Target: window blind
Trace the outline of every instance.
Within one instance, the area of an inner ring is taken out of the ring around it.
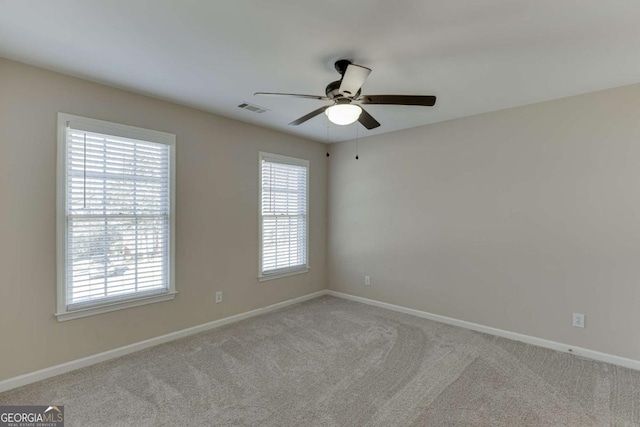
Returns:
[[[308,167],[305,161],[294,159],[284,160],[279,157],[271,157],[265,154],[261,159],[261,276],[272,275],[307,267],[307,214],[308,196],[307,191]]]
[[[66,284],[65,288],[67,308],[71,308],[168,290],[169,284],[170,246],[170,149],[169,145],[91,132],[66,127]]]

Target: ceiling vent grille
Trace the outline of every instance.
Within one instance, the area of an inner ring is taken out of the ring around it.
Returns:
[[[251,104],[245,102],[237,106],[240,108],[248,110],[257,113],[263,113],[270,110],[266,108]]]

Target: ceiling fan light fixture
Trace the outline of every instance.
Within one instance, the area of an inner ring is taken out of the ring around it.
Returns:
[[[336,104],[326,109],[325,112],[331,122],[338,125],[348,125],[354,123],[359,117],[363,109],[357,105],[349,104]]]

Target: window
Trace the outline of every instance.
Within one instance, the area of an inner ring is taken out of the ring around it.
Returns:
[[[293,274],[308,272],[308,177],[309,161],[260,152],[260,280],[266,280]]]
[[[133,306],[172,299],[175,293],[173,260],[174,252],[175,142],[174,135],[59,113],[58,118],[58,288],[57,320],[67,320]]]

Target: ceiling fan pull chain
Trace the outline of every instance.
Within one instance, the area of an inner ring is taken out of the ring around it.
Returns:
[[[355,124],[356,130],[356,160],[360,159],[359,158],[358,151],[358,146],[359,134],[358,129],[358,125],[357,123]]]
[[[329,143],[329,120],[327,116],[326,123],[326,140],[327,146]],[[330,154],[328,150],[325,157],[330,157]]]

